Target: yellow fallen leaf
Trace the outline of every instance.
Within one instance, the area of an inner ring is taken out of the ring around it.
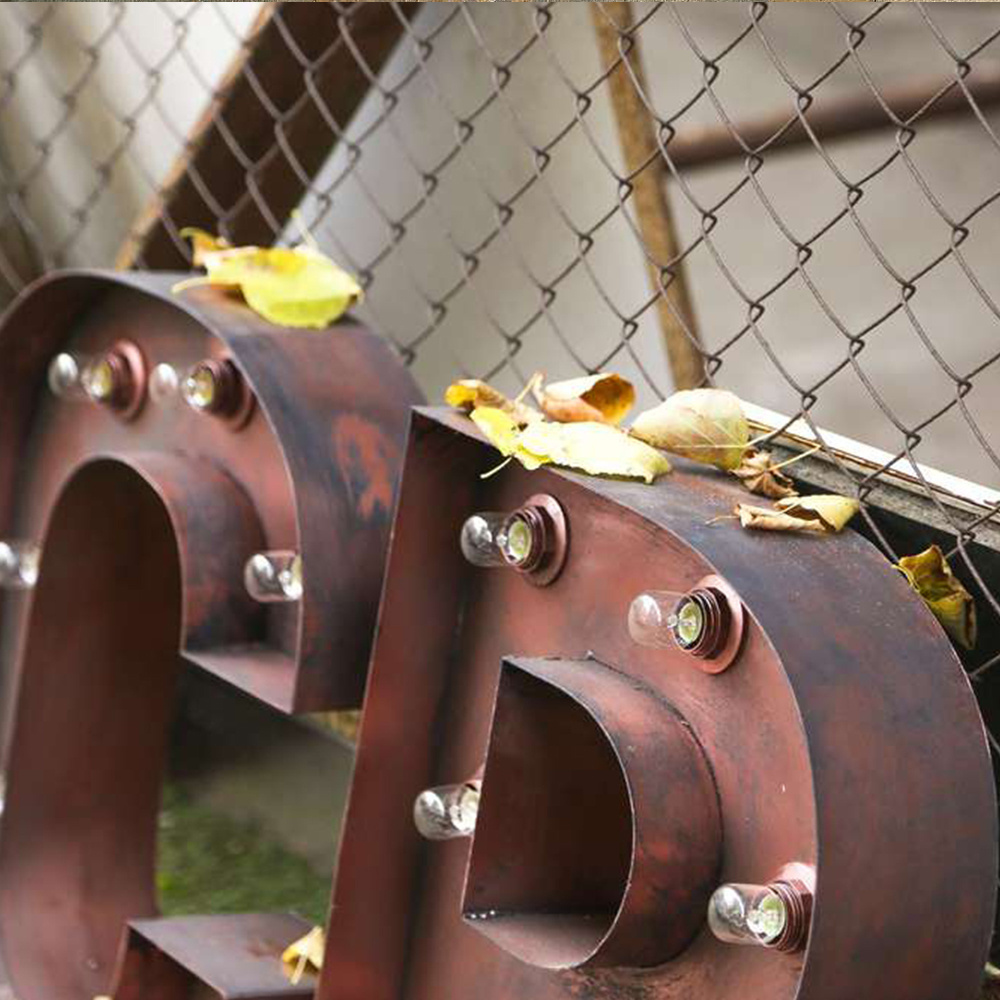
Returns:
[[[770,453],[765,451],[750,451],[745,455],[741,464],[731,472],[740,479],[744,487],[751,492],[774,499],[796,496],[797,492],[791,479],[780,471],[780,466],[775,464]]]
[[[316,926],[304,936],[288,946],[281,956],[287,974],[293,986],[298,984],[305,973],[316,973],[322,969],[325,947],[325,933],[322,927]]]
[[[743,528],[776,531],[809,531],[827,534],[840,532],[860,508],[856,500],[838,495],[815,495],[807,497],[789,497],[776,501],[774,508],[765,508],[747,504],[738,504],[735,511]]]
[[[493,407],[479,407],[472,412],[471,418],[490,441],[504,456],[517,458],[526,469],[533,470],[551,461],[545,454],[536,454],[524,447],[521,441],[521,430],[513,417],[504,411]]]
[[[510,414],[492,407],[479,407],[472,412],[471,418],[490,441],[504,456],[516,458],[525,468],[532,470],[549,463],[575,468],[593,474],[611,475],[641,479],[648,482],[671,470],[667,458],[655,449],[630,437],[619,429],[600,423],[553,423],[539,418],[521,429]]]
[[[953,640],[966,649],[971,649],[975,646],[977,629],[976,609],[973,597],[954,575],[938,545],[933,545],[917,555],[900,558],[897,567],[907,578],[912,588],[920,595]]]
[[[196,227],[183,227],[179,233],[180,237],[191,240],[192,250],[192,261],[195,266],[205,267],[205,259],[209,254],[232,248],[231,243],[223,237],[214,235]]]
[[[520,426],[540,417],[540,413],[517,400],[512,400],[489,384],[479,379],[464,379],[452,383],[445,392],[445,403],[469,413],[478,408],[487,407],[501,410],[511,415]]]
[[[600,422],[618,426],[635,401],[635,390],[631,383],[619,375],[612,373],[600,373],[589,376],[534,386],[534,395],[543,413],[551,419],[560,422]]]
[[[519,447],[534,455],[543,455],[553,464],[579,469],[590,474],[609,475],[643,480],[648,483],[671,470],[670,463],[662,453],[642,442],[630,437],[622,431],[606,424],[594,422],[556,423],[537,421],[524,428],[519,435]]]
[[[724,470],[732,470],[739,467],[749,446],[749,426],[738,397],[726,390],[704,388],[677,391],[661,404],[639,415],[631,427],[632,435],[648,443],[690,459],[712,465]]]
[[[274,324],[295,327],[324,328],[342,315],[362,294],[362,290],[353,277],[320,252],[308,246],[290,248],[228,247],[217,241],[213,249],[210,234],[188,231],[194,243],[197,262],[206,268],[207,275],[182,281],[174,291],[205,284],[239,288],[249,307]]]

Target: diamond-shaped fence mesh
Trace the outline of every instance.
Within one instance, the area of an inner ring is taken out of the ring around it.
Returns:
[[[1000,132],[1000,8],[993,4],[544,3],[202,3],[17,3],[0,6],[0,301],[48,269],[68,265],[185,268],[188,258],[180,227],[201,224],[242,243],[296,242],[304,226],[367,290],[359,315],[396,346],[432,400],[457,376],[480,376],[516,393],[537,369],[554,378],[614,369],[635,382],[642,406],[680,387],[712,382],[759,406],[755,420],[822,449],[800,467],[824,486],[863,500],[863,527],[893,560],[936,541],[976,599],[981,638],[964,657],[989,722],[1000,728],[994,667],[1000,660],[1000,462],[996,403],[1000,389]]]

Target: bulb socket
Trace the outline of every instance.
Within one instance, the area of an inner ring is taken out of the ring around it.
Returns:
[[[678,645],[691,655],[701,658],[710,658],[716,655],[725,645],[731,623],[731,615],[725,595],[714,588],[707,587],[693,590],[683,597],[678,604],[675,614],[679,617],[683,612],[685,605],[694,604],[700,613],[702,625],[696,637],[687,643],[677,635]]]
[[[529,497],[526,503],[511,513],[504,525],[503,534],[509,538],[514,531],[527,532],[526,544],[515,546],[508,544],[501,545],[501,551],[507,564],[525,576],[528,581],[538,586],[546,586],[556,579],[565,564],[568,548],[568,529],[565,514],[559,502],[549,494],[538,494]]]
[[[813,896],[806,884],[796,880],[780,880],[769,883],[768,888],[778,896],[785,905],[786,919],[784,928],[780,936],[768,946],[778,951],[790,953],[800,950],[805,944],[811,919]]]
[[[88,397],[93,402],[106,407],[122,420],[130,420],[137,416],[145,401],[148,375],[145,358],[140,348],[134,342],[123,340],[114,344],[105,354],[95,357],[82,372],[82,381]],[[102,378],[96,377],[100,369]]]
[[[222,418],[236,430],[247,423],[254,410],[255,396],[232,360],[225,358],[209,358],[201,361],[190,370],[182,382],[181,391],[186,402],[196,412]]]

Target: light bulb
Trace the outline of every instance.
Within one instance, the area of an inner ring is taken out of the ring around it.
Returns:
[[[728,635],[731,613],[725,595],[707,586],[686,592],[666,591],[648,591],[637,596],[631,603],[628,614],[628,629],[633,640],[640,645],[663,648],[675,647],[702,658],[714,656],[723,646]]]
[[[254,407],[255,400],[252,392],[233,362],[229,358],[203,360],[191,368],[180,382],[180,394],[185,403],[196,412],[225,418],[235,427],[240,427],[249,419]]]
[[[777,881],[766,885],[735,883],[728,883],[721,886],[713,893],[708,906],[708,925],[715,937],[726,943],[763,946],[785,951],[794,951],[804,943],[811,910],[811,895],[804,885],[793,882]]]
[[[247,591],[254,600],[262,603],[291,602],[300,600],[304,591],[303,560],[297,552],[281,550],[257,553],[250,558],[245,567],[244,580]]]
[[[120,386],[122,374],[117,370],[111,355],[104,355],[93,360],[84,368],[81,377],[83,387],[88,397],[95,402],[103,404],[110,404]]]
[[[508,518],[502,527],[498,537],[498,541],[503,558],[508,564],[518,567],[526,565],[530,560],[533,553],[537,546],[536,530],[530,522],[520,513],[515,513]]]
[[[472,565],[487,568],[507,565],[500,543],[500,537],[508,514],[497,512],[481,512],[473,515],[464,522],[460,535],[461,552]]]
[[[34,588],[37,582],[40,568],[41,552],[39,547],[28,541],[7,540],[0,542],[0,588],[15,590],[29,590]]]
[[[562,507],[555,498],[545,494],[539,494],[529,498],[523,505],[510,513],[478,512],[467,519],[461,529],[460,542],[463,555],[472,564],[481,567],[509,566],[537,585],[544,586],[554,581],[565,563],[568,545],[567,523]]]
[[[177,370],[168,363],[160,363],[154,367],[150,375],[149,388],[150,399],[159,406],[171,406],[177,401],[179,392],[180,380]]]
[[[138,345],[126,340],[115,342],[110,349],[95,355],[61,352],[50,361],[47,374],[48,386],[54,395],[67,401],[88,401],[109,408],[121,419],[129,420],[136,416],[144,403],[147,372],[144,356]]]
[[[304,588],[303,568],[301,555],[296,554],[293,559],[279,572],[279,583],[286,598],[291,601],[302,599]]]
[[[181,384],[181,391],[184,401],[193,409],[199,412],[214,412],[218,410],[222,391],[220,377],[205,363],[201,363],[190,370]]]
[[[641,645],[653,647],[670,648],[680,645],[678,630],[681,618],[680,613],[687,595],[684,591],[648,591],[637,596],[631,603],[628,614],[628,629],[633,640]],[[685,635],[689,635],[695,623],[689,612],[685,616]]]
[[[82,381],[82,373],[90,362],[90,358],[84,355],[65,352],[56,355],[51,361],[48,368],[48,383],[50,391],[59,398],[71,401],[85,401],[88,397]]]
[[[415,825],[419,833],[428,840],[446,840],[472,836],[475,831],[481,790],[481,781],[474,780],[458,784],[439,786],[423,791],[416,798],[413,812]]]

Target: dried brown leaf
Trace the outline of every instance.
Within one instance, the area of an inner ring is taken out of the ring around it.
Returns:
[[[735,510],[742,527],[757,530],[784,531],[809,531],[827,534],[840,532],[860,508],[856,500],[838,495],[815,495],[807,497],[789,497],[776,501],[774,508],[766,508],[745,504],[738,504]]]
[[[538,383],[534,386],[534,395],[543,413],[552,420],[559,422],[597,422],[618,425],[635,402],[635,389],[629,381],[614,373],[599,374],[542,385]]]
[[[919,594],[952,639],[964,648],[971,649],[975,646],[977,629],[976,607],[973,597],[953,573],[938,545],[933,545],[919,554],[901,558],[896,566],[906,577],[913,589]]]
[[[793,483],[774,462],[770,453],[765,451],[751,451],[746,454],[740,466],[732,470],[733,475],[740,479],[744,487],[751,492],[773,499],[779,499],[798,495]]]
[[[480,408],[489,408],[499,410],[511,416],[518,425],[522,426],[534,420],[540,419],[540,415],[537,411],[517,400],[513,400],[484,381],[477,379],[466,379],[453,382],[445,392],[445,403],[468,413]]]

